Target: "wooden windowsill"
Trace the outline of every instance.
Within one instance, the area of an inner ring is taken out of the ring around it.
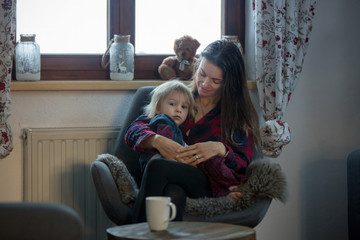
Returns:
[[[135,90],[143,86],[157,86],[164,82],[160,80],[142,80],[122,81],[102,80],[80,81],[46,81],[24,82],[15,80],[11,82],[11,91],[73,91],[77,90],[84,91],[103,91],[126,90]],[[248,88],[251,90],[256,90],[257,88],[256,81],[248,81]],[[184,81],[185,83],[189,83],[189,81]]]

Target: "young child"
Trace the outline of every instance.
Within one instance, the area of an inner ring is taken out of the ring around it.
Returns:
[[[188,118],[193,118],[195,115],[195,101],[189,88],[185,84],[178,80],[170,80],[160,85],[153,90],[151,100],[149,104],[144,109],[145,114],[151,119],[148,125],[152,131],[160,135],[167,137],[184,146],[186,145],[183,140],[182,133],[179,127]],[[140,153],[140,164],[143,171],[149,159],[161,157],[161,155],[156,151],[152,151],[154,152]]]

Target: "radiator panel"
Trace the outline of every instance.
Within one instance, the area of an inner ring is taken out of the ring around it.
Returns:
[[[50,202],[63,204],[75,209],[83,219],[85,224],[85,238],[91,240],[100,240],[106,239],[106,228],[113,225],[104,213],[96,193],[90,173],[90,165],[96,158],[98,154],[107,153],[112,153],[116,139],[120,130],[119,126],[109,128],[31,128],[25,129],[24,138],[24,148],[25,152],[24,169],[24,200],[32,202]]]

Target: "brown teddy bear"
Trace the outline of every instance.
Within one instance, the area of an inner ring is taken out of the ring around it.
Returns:
[[[197,49],[201,45],[198,41],[190,36],[187,35],[175,40],[174,47],[174,51],[176,54],[176,56],[172,56],[165,58],[160,66],[159,65],[158,71],[162,79],[167,80],[175,78],[178,78],[183,80],[187,80],[191,78],[193,71],[194,65],[197,61],[197,58],[195,57]]]

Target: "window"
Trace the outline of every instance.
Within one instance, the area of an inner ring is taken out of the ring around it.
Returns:
[[[177,0],[136,0],[135,14],[136,18],[135,25],[135,46],[135,54],[174,54],[174,40],[186,34],[191,36],[198,40],[201,44],[198,49],[198,53],[204,49],[207,45],[221,36],[221,0],[182,0],[179,5]],[[199,9],[203,9],[206,5],[206,11],[199,11]],[[163,10],[168,8],[168,12]]]
[[[101,68],[101,62],[102,54],[42,54],[41,59],[41,80],[102,80],[109,79],[108,72]],[[107,43],[116,33],[126,34],[130,34],[132,43],[136,49],[135,40],[136,36],[135,25],[135,8],[136,0],[102,0],[107,1],[108,7],[107,26]],[[242,45],[245,46],[245,0],[221,0],[221,7],[222,18],[221,25],[221,33],[224,35],[238,35]],[[135,79],[159,79],[157,69],[164,58],[171,54],[141,54],[135,53]],[[206,11],[206,6],[203,8],[197,11]],[[157,26],[148,26],[152,28]]]
[[[106,0],[61,0],[17,0],[17,39],[20,39],[20,34],[36,34],[36,42],[40,45],[42,54],[100,54],[105,52],[107,45],[107,25],[106,21],[107,13],[107,4]]]

